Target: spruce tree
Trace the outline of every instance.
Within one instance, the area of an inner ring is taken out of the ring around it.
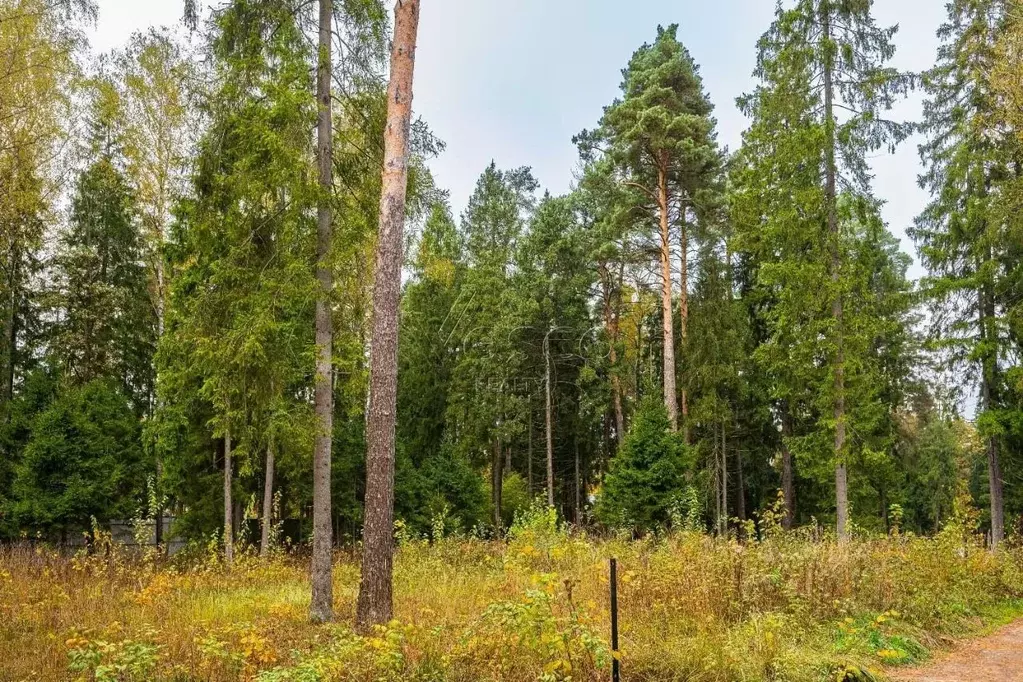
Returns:
[[[778,340],[792,348],[802,346],[809,354],[802,360],[812,362],[814,334],[828,339],[824,350],[829,359],[828,386],[820,386],[830,405],[820,422],[833,432],[832,457],[834,473],[837,529],[840,540],[849,537],[848,426],[848,386],[851,370],[858,362],[849,349],[850,322],[846,310],[851,279],[845,275],[842,194],[870,201],[870,177],[867,154],[905,139],[911,129],[908,125],[884,119],[884,113],[912,86],[913,78],[886,66],[894,54],[893,38],[898,27],[880,28],[873,22],[871,0],[799,0],[792,9],[779,6],[774,23],[760,41],[757,71],[763,85],[739,101],[755,123],[746,137],[753,160],[748,170],[753,183],[760,165],[778,184],[767,189],[775,198],[765,197],[767,204],[788,201],[791,206],[761,206],[745,216],[750,230],[759,222],[778,226],[778,238],[795,247],[794,260],[773,258],[770,246],[764,255],[777,263],[764,274],[782,278],[777,284],[808,299],[791,307],[777,320]],[[817,315],[821,301],[817,293],[822,291],[831,313],[826,321]],[[785,374],[807,374],[805,367]],[[763,154],[782,156],[771,159]]]
[[[126,160],[123,153],[123,114],[120,97],[111,81],[102,78],[94,85],[89,144],[90,164],[78,178],[67,230],[60,237],[52,267],[56,284],[53,303],[58,312],[50,346],[65,377],[74,384],[85,384],[100,378],[116,378],[140,415],[149,412],[153,382],[152,360],[156,338],[156,320],[148,292],[148,279],[143,264],[144,249],[136,199],[125,170]]]
[[[956,0],[948,3],[949,19],[939,30],[940,46],[936,66],[923,75],[923,86],[928,95],[921,127],[929,139],[919,149],[927,171],[920,178],[921,185],[932,193],[932,199],[911,231],[930,276],[922,284],[936,307],[933,315],[935,343],[951,368],[969,368],[979,383],[978,421],[986,443],[991,540],[996,546],[1004,537],[1004,482],[1001,439],[1008,396],[1004,363],[1010,353],[1003,283],[1015,267],[1004,267],[1011,245],[1005,230],[1010,217],[1000,213],[999,204],[1006,180],[1019,171],[1020,139],[1000,133],[999,101],[990,78],[996,67],[997,44],[1008,19],[1008,4],[1002,0]]]
[[[198,170],[194,178],[194,199],[183,202],[170,246],[174,271],[168,328],[161,347],[161,405],[171,426],[203,411],[223,454],[225,549],[231,554],[232,464],[243,472],[256,466],[257,456],[265,455],[265,485],[273,486],[273,467],[285,455],[305,458],[311,449],[314,426],[307,396],[313,378],[308,362],[313,352],[313,335],[315,226],[310,216],[317,196],[310,167],[312,151],[308,133],[316,114],[309,68],[310,53],[298,20],[297,7],[254,0],[239,0],[218,14],[210,48],[217,85],[209,112],[210,127],[199,146]]]

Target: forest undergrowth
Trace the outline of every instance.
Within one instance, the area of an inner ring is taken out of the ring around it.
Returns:
[[[282,550],[269,559],[243,553],[231,569],[224,568],[213,544],[165,560],[153,552],[140,556],[103,543],[72,557],[43,547],[0,547],[0,676],[2,680],[190,681],[377,680],[409,681],[538,680],[602,680],[610,678],[608,558],[618,557],[623,680],[883,680],[891,667],[916,663],[951,641],[1023,615],[1023,550],[1007,546],[994,553],[985,550],[982,538],[953,523],[936,537],[859,538],[842,545],[808,531],[773,531],[757,542],[714,538],[695,533],[675,533],[638,539],[597,537],[560,528],[554,515],[537,508],[518,521],[505,542],[438,535],[437,540],[399,536],[395,578],[396,621],[365,636],[352,631],[358,583],[358,556],[349,552],[337,553],[333,580],[338,622],[321,627],[308,624],[308,559]]]

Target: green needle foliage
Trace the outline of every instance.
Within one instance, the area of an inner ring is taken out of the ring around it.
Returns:
[[[412,121],[398,348],[394,500],[402,544],[427,536],[443,550],[445,533],[513,538],[535,518],[640,535],[673,526],[755,541],[801,525],[834,526],[838,535],[955,531],[983,505],[982,528],[999,542],[1023,507],[1016,475],[1023,445],[1021,167],[1023,19],[1009,0],[950,0],[935,65],[919,77],[893,69],[898,28],[878,26],[872,0],[785,0],[755,46],[753,82],[737,104],[750,120],[738,150],[720,150],[713,116],[715,83],[705,82],[677,24],[660,28],[624,64],[618,95],[576,139],[580,162],[574,184],[562,195],[547,193],[529,167],[486,166],[465,206],[454,206],[426,163],[445,148],[422,120]],[[148,507],[147,485],[176,520],[163,537],[206,541],[231,519],[239,547],[259,536],[308,540],[311,516],[318,208],[330,201],[333,346],[332,522],[339,543],[357,544],[363,518],[373,272],[380,209],[391,8],[380,0],[334,1],[332,188],[320,188],[315,141],[318,2],[227,0],[212,8],[185,2],[193,41],[165,29],[132,36],[122,48],[91,62],[80,28],[97,15],[88,1],[9,0],[0,7],[0,181],[0,538],[36,535],[53,541]],[[927,274],[917,287],[872,186],[871,159],[921,131],[922,186],[931,196],[911,231]],[[891,121],[890,110],[918,83],[927,94],[923,122]]]

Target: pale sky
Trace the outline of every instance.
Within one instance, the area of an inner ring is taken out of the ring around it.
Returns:
[[[735,106],[735,97],[752,88],[757,40],[773,18],[774,0],[446,0],[423,0],[415,80],[415,110],[447,144],[447,152],[431,163],[439,186],[450,190],[454,213],[461,212],[478,176],[492,159],[502,168],[530,165],[542,186],[557,194],[569,190],[578,158],[570,137],[582,129],[594,127],[604,107],[617,95],[621,71],[636,48],[655,37],[657,24],[680,23],[679,36],[700,66],[706,89],[716,107],[721,145],[737,148],[747,122]],[[894,66],[917,72],[932,65],[937,47],[935,33],[945,14],[942,0],[875,0],[875,15],[880,25],[900,24]],[[895,155],[880,154],[874,159],[875,193],[887,202],[884,213],[893,233],[903,238],[903,250],[915,256],[913,244],[905,238],[905,230],[928,200],[915,181],[920,170],[915,138],[903,144]],[[102,52],[122,45],[132,33],[153,26],[177,24],[182,12],[182,0],[99,0],[99,26],[89,34],[94,51]],[[916,120],[921,116],[919,95],[901,104],[893,117]],[[923,272],[915,265],[910,274],[917,278]]]

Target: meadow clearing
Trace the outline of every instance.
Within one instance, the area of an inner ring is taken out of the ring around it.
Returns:
[[[642,539],[596,538],[558,528],[553,518],[540,513],[516,525],[506,541],[401,538],[395,576],[397,620],[365,637],[351,630],[358,586],[358,557],[349,551],[336,554],[334,584],[338,622],[323,627],[308,624],[308,561],[300,555],[280,552],[268,560],[243,553],[228,570],[214,551],[194,550],[168,561],[154,555],[132,556],[114,547],[69,557],[41,547],[9,546],[0,551],[0,679],[117,681],[340,680],[446,681],[501,680],[602,680],[610,678],[608,557],[619,558],[622,672],[625,680],[772,680],[801,681],[886,679],[887,671],[925,660],[933,649],[1023,615],[1023,551],[1008,547],[989,553],[980,538],[953,524],[936,537],[859,538],[842,545],[804,531],[771,533],[760,541],[741,542],[686,532]]]

